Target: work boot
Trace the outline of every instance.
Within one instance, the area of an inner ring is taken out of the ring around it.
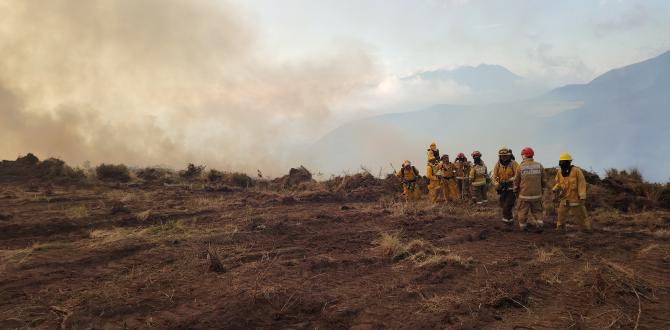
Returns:
[[[528,230],[527,224],[520,224],[519,226],[521,230],[527,232]]]
[[[502,222],[508,225],[511,225],[513,222],[513,220],[511,219],[502,218]]]

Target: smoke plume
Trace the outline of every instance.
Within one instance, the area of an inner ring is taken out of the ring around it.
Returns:
[[[187,162],[200,162],[219,168],[252,171],[258,168],[270,173],[278,173],[299,160],[289,158],[291,146],[316,138],[326,126],[333,106],[356,90],[379,79],[375,63],[364,51],[353,47],[343,47],[335,53],[291,63],[278,63],[262,43],[262,37],[254,29],[253,16],[224,1],[186,0],[49,0],[0,0],[0,115],[0,157],[5,159],[29,152],[44,156],[56,156],[76,165],[86,160],[94,162],[121,162],[133,165],[156,165],[182,166]]]

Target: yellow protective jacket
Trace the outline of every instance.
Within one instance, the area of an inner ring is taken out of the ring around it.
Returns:
[[[464,162],[458,161],[453,163],[456,169],[456,178],[460,180],[467,179],[468,179],[471,166],[471,162]]]
[[[442,177],[445,179],[455,179],[456,177],[456,172],[457,172],[455,164],[450,162],[451,163],[446,163],[441,162],[439,165],[441,172]]]
[[[563,176],[560,168],[558,168],[555,178],[556,185],[551,189],[555,191],[560,191],[559,197],[562,202],[566,202],[570,205],[580,205],[582,201],[586,199],[587,192],[586,191],[586,182],[582,170],[576,166],[572,166],[570,173],[567,177]]]
[[[538,162],[537,162],[532,159],[524,159],[519,166],[516,178],[514,184],[515,190],[519,192],[519,200],[542,200],[543,190],[545,186],[545,175],[543,166]]]
[[[486,184],[487,182],[488,174],[486,165],[482,164],[475,164],[471,167],[469,177],[472,186],[481,186]]]
[[[411,170],[405,170],[405,168],[402,168],[398,171],[397,176],[404,182],[413,182],[417,181],[420,176],[418,170],[413,166],[411,166]]]
[[[501,183],[506,183],[510,184],[510,188],[516,177],[518,172],[519,164],[512,159],[508,165],[503,165],[497,161],[491,174],[492,183],[497,186]]]
[[[434,181],[439,180],[438,173],[438,169],[439,171],[438,165],[434,165],[428,164],[426,168],[426,176],[429,180]]]

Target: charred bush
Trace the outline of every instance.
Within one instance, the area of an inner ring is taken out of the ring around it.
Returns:
[[[229,173],[216,170],[212,168],[207,174],[207,180],[212,183],[224,183],[231,186],[243,187],[248,187],[253,186],[254,180],[246,174],[238,172]]]
[[[208,172],[207,177],[208,181],[213,182],[219,182],[223,180],[225,175],[223,172],[213,169]]]
[[[16,180],[37,179],[53,181],[77,181],[82,180],[86,177],[82,170],[72,168],[67,165],[61,160],[55,158],[51,158],[41,161],[34,155],[30,153],[25,156],[17,158],[15,161],[4,161],[0,162],[0,178],[12,180]]]
[[[160,179],[160,178],[164,176],[164,172],[161,170],[155,168],[147,167],[148,168],[141,169],[137,171],[137,177],[145,181],[156,181]]]
[[[295,187],[304,182],[312,182],[313,180],[311,172],[304,167],[305,166],[301,166],[297,168],[291,168],[288,175],[273,180],[273,183],[279,184],[283,187],[287,188],[291,187]]]
[[[102,164],[96,168],[96,175],[98,179],[102,181],[117,182],[130,182],[130,171],[125,165],[121,164],[117,165],[111,164]]]
[[[186,169],[179,172],[179,174],[182,178],[189,179],[193,179],[199,177],[202,173],[206,166],[202,165],[197,165],[197,166],[191,163],[189,163]]]
[[[670,209],[670,185],[666,185],[658,190],[656,198],[656,202],[659,208]]]
[[[253,185],[253,179],[244,173],[235,172],[230,174],[230,183],[233,185],[241,187],[249,187]]]

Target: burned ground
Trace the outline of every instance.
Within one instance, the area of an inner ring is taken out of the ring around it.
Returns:
[[[0,317],[3,328],[19,327],[116,328],[128,327],[227,328],[273,327],[306,328],[386,327],[403,328],[511,328],[518,325],[530,328],[587,327],[620,327],[663,328],[669,326],[670,214],[656,211],[633,215],[596,211],[593,216],[599,229],[593,235],[547,231],[538,235],[500,227],[493,205],[478,207],[463,205],[434,209],[422,205],[415,210],[404,210],[398,202],[389,199],[373,202],[303,201],[270,191],[207,192],[178,187],[109,188],[53,190],[48,196],[43,191],[27,192],[20,186],[4,186],[0,238],[2,246]],[[216,251],[223,267],[222,272],[210,272],[207,251]]]
[[[608,208],[595,208],[591,214],[597,228],[593,234],[581,234],[572,225],[566,234],[547,229],[544,233],[529,233],[501,226],[495,203],[476,207],[467,203],[435,208],[423,203],[405,210],[396,193],[386,193],[385,181],[362,175],[328,183],[312,183],[299,189],[274,189],[258,184],[248,188],[191,184],[187,185],[141,184],[38,185],[15,182],[0,187],[0,328],[240,328],[452,328],[467,329],[624,328],[657,329],[670,327],[670,213],[657,208],[634,213]],[[364,198],[366,191],[377,197]]]

